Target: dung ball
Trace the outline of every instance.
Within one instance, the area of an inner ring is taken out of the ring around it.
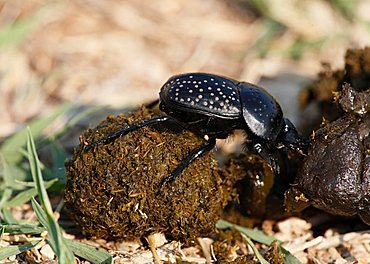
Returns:
[[[194,160],[175,180],[164,185],[162,191],[159,190],[163,178],[169,176],[188,155],[191,151],[205,143],[203,139],[196,136],[190,132],[182,129],[177,125],[160,124],[147,126],[124,135],[107,144],[99,144],[92,148],[85,147],[128,125],[152,118],[157,115],[143,107],[132,114],[115,117],[110,116],[95,128],[84,131],[80,138],[79,147],[75,150],[72,158],[66,162],[67,180],[65,192],[65,202],[74,221],[82,227],[84,233],[90,237],[110,239],[117,239],[121,238],[132,239],[138,238],[154,232],[163,232],[170,238],[182,241],[188,241],[200,236],[206,236],[213,232],[222,210],[230,196],[235,182],[230,176],[221,171],[211,151]]]

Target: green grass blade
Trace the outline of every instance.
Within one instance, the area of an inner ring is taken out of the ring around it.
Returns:
[[[25,180],[27,177],[27,173],[20,165],[10,164],[8,163],[0,151],[0,174],[1,176],[4,180],[4,186],[8,187],[11,189],[16,189],[22,186],[18,186],[16,182],[17,179]],[[22,156],[18,153],[16,155]]]
[[[4,226],[0,226],[0,241],[3,239],[3,235],[5,231],[5,227]]]
[[[0,47],[3,48],[3,47],[16,45],[25,39],[28,33],[33,29],[36,24],[35,18],[32,16],[29,18],[19,20],[11,24],[5,25],[0,31]]]
[[[86,109],[78,113],[74,114],[72,118],[68,120],[68,121],[63,127],[61,130],[55,133],[49,137],[48,138],[49,141],[54,141],[67,131],[68,131],[73,128],[83,119],[93,114],[98,112],[103,109],[104,109],[104,106],[97,106],[93,107],[89,107]]]
[[[28,130],[27,139],[28,137],[27,143],[28,157],[30,165],[31,172],[40,201],[45,210],[46,213],[51,215],[53,214],[52,207],[45,188],[44,187],[43,179],[40,164],[36,150],[34,141],[32,137],[31,131],[29,128]]]
[[[292,264],[302,264],[296,257],[283,247],[281,246],[279,246],[280,250],[280,252],[284,255],[284,259],[285,263]]]
[[[61,183],[65,184],[66,180],[66,175],[64,167],[65,160],[67,159],[68,155],[64,149],[58,141],[51,141],[50,148],[51,146],[51,151],[52,163],[53,165],[50,171],[49,170],[50,175],[49,177],[55,178],[59,179]]]
[[[74,263],[74,258],[73,253],[70,249],[66,244],[64,239],[61,233],[61,230],[58,224],[52,215],[48,215],[41,207],[33,197],[31,201],[34,210],[41,224],[47,229],[48,233],[48,241],[55,254],[56,254],[60,263]]]
[[[39,222],[33,220],[25,219],[16,219],[13,215],[12,210],[9,208],[3,208],[1,211],[1,216],[2,214],[1,220],[2,218],[2,224],[17,225],[32,225],[36,226],[39,225]]]
[[[72,252],[64,242],[60,227],[54,217],[50,201],[47,194],[44,184],[39,161],[35,146],[30,129],[28,129],[27,139],[27,144],[28,156],[32,175],[38,195],[41,204],[44,209],[44,211],[34,198],[32,198],[32,204],[36,214],[40,221],[45,227],[48,231],[48,241],[55,254],[56,254],[60,263],[74,263],[74,257]]]
[[[0,248],[0,260],[16,255],[33,248],[39,243],[43,240],[39,240],[37,241],[33,241],[22,245],[10,246]]]
[[[25,181],[27,178],[27,172],[19,165],[24,159],[21,149],[25,147],[27,142],[27,128],[23,128],[18,132],[8,138],[4,141],[0,147],[0,153],[1,157],[0,162],[0,167],[2,171],[0,173],[4,179],[5,185],[14,188],[16,184],[16,180]],[[43,130],[53,121],[59,116],[67,111],[71,108],[71,104],[66,104],[57,108],[54,112],[47,116],[38,119],[33,121],[28,125],[33,134],[35,138],[41,137]]]
[[[354,0],[350,1],[346,0],[331,0],[332,5],[342,14],[345,18],[350,20],[353,19],[354,15],[356,11],[356,7],[358,6],[358,0]]]
[[[69,110],[72,106],[70,104],[66,104],[61,106],[54,110],[50,115],[37,119],[33,121],[26,127],[22,129],[15,134],[5,140],[1,146],[0,151],[9,163],[14,163],[18,162],[22,159],[22,155],[18,150],[27,145],[27,136],[28,126],[31,131],[34,138],[39,138],[41,135],[43,130],[53,121],[62,114]]]
[[[253,56],[264,57],[269,51],[269,47],[271,43],[276,37],[283,29],[283,25],[276,21],[275,20],[266,18],[263,22],[263,27],[261,31],[257,37],[256,36],[256,40],[253,45],[253,46],[248,49],[247,54],[248,57],[255,57]]]
[[[269,264],[263,257],[259,252],[255,245],[254,244],[249,237],[248,238],[245,234],[241,233],[241,235],[243,238],[252,249],[259,262],[262,264]]]
[[[255,241],[266,245],[270,245],[272,242],[277,240],[275,237],[267,235],[262,231],[261,230],[253,229],[248,228],[233,224],[224,220],[219,220],[216,225],[216,228],[223,229],[231,228],[236,230],[243,234],[244,234],[250,238]]]
[[[266,17],[271,18],[269,5],[266,0],[250,0],[249,3],[257,10],[258,10],[263,17]]]
[[[90,245],[84,244],[83,243],[67,239],[66,238],[66,242],[70,248],[71,248],[75,255],[77,255],[95,264],[101,263],[108,264],[113,263],[113,259],[112,257],[106,250],[102,249],[98,249]]]
[[[38,202],[33,198],[32,197],[31,202],[32,206],[34,211],[35,211],[37,217],[42,226],[43,226],[49,230],[49,225],[48,220],[46,216],[46,214]]]
[[[11,235],[22,234],[40,234],[46,230],[44,227],[41,227],[33,225],[0,225],[1,229],[2,228],[4,233],[13,234]]]
[[[1,211],[3,219],[6,223],[11,224],[18,224],[20,223],[19,220],[16,220],[13,215],[11,211],[9,210],[11,209],[2,209]]]
[[[0,207],[0,209],[3,208],[11,208],[16,206],[21,205],[31,200],[31,198],[37,195],[37,190],[34,188],[30,188],[32,189],[29,189],[22,191],[10,200],[4,203],[2,207]],[[51,187],[54,183],[58,182],[58,179],[54,179],[44,183],[44,188],[47,189]]]
[[[59,256],[63,254],[62,249],[63,251],[63,236],[62,236],[60,227],[52,215],[47,214],[41,207],[33,197],[32,200],[32,205],[37,216],[40,222],[43,226],[47,228],[48,232],[48,235],[50,244],[57,256]]]
[[[8,202],[8,201],[11,197],[12,193],[12,190],[9,188],[4,188],[1,194],[0,195],[2,195],[0,201],[0,209],[2,208],[4,204]]]
[[[221,219],[217,222],[216,227],[216,228],[221,229],[226,229],[230,228],[234,229],[238,231],[243,235],[243,234],[251,239],[255,241],[269,246],[272,242],[277,241],[280,243],[282,243],[274,237],[272,236],[267,235],[262,231],[248,228],[233,224],[227,221]],[[292,254],[287,250],[281,246],[280,245],[280,250],[284,255],[284,257],[285,263],[290,264],[301,264],[301,262]]]

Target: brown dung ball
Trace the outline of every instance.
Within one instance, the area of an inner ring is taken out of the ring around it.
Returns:
[[[65,201],[75,222],[79,224],[87,235],[98,238],[113,239],[125,238],[133,239],[155,232],[163,232],[171,238],[184,241],[188,241],[200,236],[206,236],[213,232],[222,210],[230,196],[235,179],[221,172],[211,152],[204,155],[194,161],[172,182],[166,184],[160,193],[159,189],[162,179],[170,175],[192,150],[206,142],[189,131],[181,130],[177,125],[172,128],[163,124],[144,127],[120,137],[108,144],[100,144],[93,148],[86,148],[86,146],[129,124],[136,123],[156,116],[146,108],[141,109],[127,116],[109,117],[94,129],[88,129],[81,135],[79,148],[75,150],[72,159],[66,162],[67,178],[65,193]]]

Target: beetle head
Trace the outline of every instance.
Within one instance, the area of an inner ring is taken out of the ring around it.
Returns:
[[[281,131],[279,135],[279,139],[284,146],[292,150],[299,152],[306,151],[309,146],[310,145],[308,141],[302,138],[293,124],[289,119],[285,118],[283,118],[283,126]]]

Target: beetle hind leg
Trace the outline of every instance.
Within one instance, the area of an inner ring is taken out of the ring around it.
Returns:
[[[121,136],[122,136],[129,133],[146,126],[156,123],[167,122],[165,121],[173,120],[168,116],[161,116],[146,120],[145,120],[141,122],[129,125],[111,133],[106,136],[102,139],[94,142],[84,147],[85,150],[89,150],[94,148],[99,145],[104,144],[102,145],[108,144],[112,142]]]
[[[150,102],[145,105],[145,107],[149,109],[153,109],[155,106],[159,104],[160,100],[158,99],[155,100]]]

